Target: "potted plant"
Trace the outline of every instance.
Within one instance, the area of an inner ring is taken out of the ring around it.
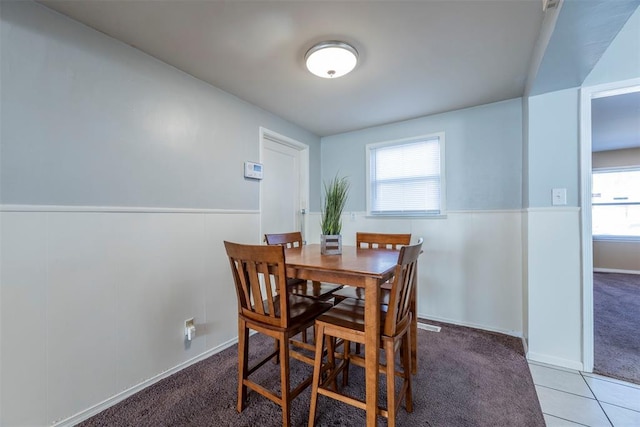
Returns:
[[[347,199],[350,185],[346,177],[339,178],[337,175],[328,183],[324,183],[325,196],[321,219],[321,253],[326,255],[341,254],[342,250],[342,243],[341,234],[342,220],[341,216]]]

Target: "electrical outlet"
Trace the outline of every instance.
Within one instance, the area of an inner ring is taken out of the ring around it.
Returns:
[[[196,330],[195,325],[194,318],[190,318],[190,319],[185,320],[185,335],[187,338],[187,340],[191,341],[195,336]]]

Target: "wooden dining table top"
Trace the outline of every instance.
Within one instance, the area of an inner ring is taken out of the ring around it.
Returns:
[[[365,287],[364,278],[375,279],[383,282],[392,276],[398,260],[399,251],[395,250],[358,248],[354,246],[342,246],[342,254],[334,255],[321,255],[320,244],[311,244],[296,248],[289,248],[285,250],[285,257],[288,271],[287,276],[331,282],[360,287]],[[308,270],[313,270],[313,275],[304,273]]]

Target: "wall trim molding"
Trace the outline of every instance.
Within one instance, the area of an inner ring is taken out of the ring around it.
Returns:
[[[498,333],[515,337],[519,338],[523,338],[523,333],[519,331],[508,330],[500,328],[494,328],[484,325],[472,322],[463,322],[447,318],[436,316],[427,315],[423,313],[418,313],[418,319],[420,320],[433,321],[451,324],[454,325],[468,327],[481,330]]]
[[[543,212],[547,213],[554,212],[580,212],[581,208],[580,207],[566,206],[559,207],[530,207],[525,209],[526,213],[533,212]]]
[[[514,209],[505,209],[471,210],[447,210],[443,215],[433,216],[374,216],[368,215],[366,211],[345,211],[342,215],[347,218],[352,212],[359,217],[377,219],[404,219],[408,220],[423,219],[441,219],[446,218],[447,215],[452,214],[452,215],[459,214],[493,214],[506,213],[511,214],[515,213],[519,214],[526,211],[523,209],[518,208]],[[308,212],[309,215],[321,215],[321,212],[314,211],[312,212]]]
[[[192,365],[224,350],[234,345],[238,342],[238,338],[236,337],[208,350],[193,358],[179,364],[157,375],[112,396],[101,402],[65,419],[53,423],[51,427],[70,427],[84,421],[133,395],[154,384]]]
[[[449,214],[485,214],[508,213],[522,213],[524,209],[519,208],[515,209],[498,209],[476,210],[471,209],[467,210],[449,210],[444,213]]]
[[[87,213],[172,213],[195,214],[260,214],[260,210],[217,209],[195,208],[175,208],[153,207],[128,207],[106,206],[84,206],[62,205],[26,205],[2,204],[0,207],[0,212],[65,212],[74,213],[78,212]]]
[[[539,353],[528,351],[526,355],[527,360],[538,362],[550,365],[557,366],[580,371],[584,371],[583,366],[581,362],[547,355]]]
[[[616,273],[629,274],[640,275],[640,271],[636,270],[626,270],[620,269],[600,268],[593,268],[594,273],[595,272],[608,273]]]

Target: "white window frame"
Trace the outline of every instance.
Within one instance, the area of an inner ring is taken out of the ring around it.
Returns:
[[[640,237],[636,236],[626,235],[616,235],[596,234],[592,234],[592,239],[595,241],[617,241],[640,242]],[[594,168],[592,171],[592,176],[597,173],[617,172],[632,171],[636,171],[640,170],[640,166],[624,166],[622,167],[614,167]],[[593,206],[612,205],[625,205],[625,203],[603,203],[605,204],[593,203],[593,200],[591,204],[593,210]]]
[[[400,139],[380,142],[367,144],[365,148],[366,166],[366,202],[367,216],[374,217],[412,217],[435,218],[442,218],[446,216],[446,203],[445,142],[445,132],[435,133]],[[372,149],[377,149],[382,147],[409,144],[437,138],[439,142],[440,158],[440,209],[438,213],[412,213],[408,212],[378,213],[372,213],[371,204],[371,153]]]

